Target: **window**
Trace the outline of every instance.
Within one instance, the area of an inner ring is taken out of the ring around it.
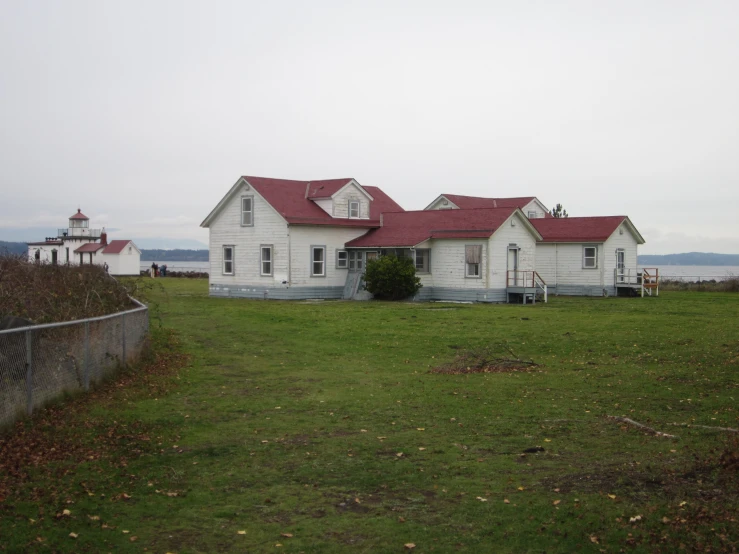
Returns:
[[[260,245],[260,274],[263,276],[271,276],[273,273],[272,269],[273,255],[273,245]]]
[[[241,198],[241,226],[253,226],[253,196],[245,196]]]
[[[344,269],[348,268],[349,255],[346,250],[338,250],[337,248],[336,255],[336,269]]]
[[[225,275],[234,275],[234,246],[223,246],[223,254],[222,273]]]
[[[583,249],[583,268],[590,269],[597,268],[597,246],[584,246]]]
[[[311,276],[316,277],[325,277],[325,246],[311,246]]]
[[[528,211],[528,215],[526,216],[530,219],[533,219],[538,217],[537,212],[535,211]]]
[[[349,202],[349,218],[359,218],[360,216],[360,202],[356,200],[352,200],[350,201]]]
[[[415,265],[417,273],[429,273],[430,271],[429,257],[430,257],[430,249],[417,249],[415,252]]]
[[[482,245],[465,245],[465,265],[466,269],[465,276],[469,278],[480,278],[481,274],[480,270],[482,253]]]

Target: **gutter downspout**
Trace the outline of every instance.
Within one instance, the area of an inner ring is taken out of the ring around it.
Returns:
[[[489,287],[489,283],[491,267],[490,252],[490,244],[491,236],[486,242],[486,260],[485,283],[485,288],[488,289]]]
[[[288,241],[287,274],[287,283],[288,289],[291,285],[291,240],[290,225],[291,224],[287,223],[287,237]]]

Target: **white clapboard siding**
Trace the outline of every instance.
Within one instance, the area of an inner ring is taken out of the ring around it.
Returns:
[[[507,284],[508,258],[508,251],[510,246],[514,245],[519,248],[519,254],[518,267],[519,271],[533,271],[536,267],[536,239],[517,211],[491,236],[489,245],[491,262],[489,269],[489,288],[505,288]],[[515,221],[515,225],[510,224]]]
[[[365,234],[370,228],[315,226],[290,226],[291,259],[291,286],[310,286],[314,287],[337,286],[345,286],[348,269],[336,269],[336,249],[344,249],[345,243]],[[311,246],[326,246],[326,277],[311,277]]]
[[[555,245],[545,244],[538,245],[536,254],[537,266],[537,271],[548,284],[554,286],[561,285],[604,286],[604,248],[602,243],[559,243]],[[596,246],[598,250],[597,268],[583,268],[583,247],[587,246]]]
[[[253,189],[247,190],[243,189],[234,195],[230,201],[210,225],[209,249],[210,253],[210,285],[255,284],[269,286],[280,285],[288,276],[288,229],[286,221]],[[273,274],[269,276],[260,276],[260,245],[273,245]],[[241,196],[253,196],[253,226],[241,226]],[[223,248],[226,244],[234,246],[234,275],[223,275]]]
[[[369,219],[370,201],[365,192],[361,191],[354,183],[344,187],[333,196],[333,216],[337,218],[349,218],[349,201],[355,200],[360,202],[360,219]]]
[[[627,227],[622,223],[619,227],[607,240],[604,245],[604,262],[605,280],[606,284],[613,285],[617,261],[616,254],[616,250],[623,249],[625,253],[625,268],[632,270],[632,275],[637,267],[637,241]]]

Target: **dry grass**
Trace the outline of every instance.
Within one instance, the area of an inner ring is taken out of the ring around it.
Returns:
[[[66,321],[99,316],[129,309],[133,306],[125,287],[105,273],[102,268],[90,265],[78,266],[55,265],[31,262],[24,256],[0,255],[0,317],[13,316],[30,320],[37,324]]]

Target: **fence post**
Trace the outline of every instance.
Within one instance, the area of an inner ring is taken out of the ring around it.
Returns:
[[[126,319],[125,314],[121,315],[122,339],[122,367],[126,367],[127,363],[126,362],[126,325],[125,327]]]
[[[84,345],[84,384],[85,390],[89,390],[90,377],[89,368],[90,363],[89,348],[89,320],[85,322]]]
[[[32,331],[29,330],[25,332],[26,336],[26,366],[27,372],[26,376],[27,394],[27,414],[30,416],[33,410],[33,368],[32,363],[33,359],[32,346]]]

